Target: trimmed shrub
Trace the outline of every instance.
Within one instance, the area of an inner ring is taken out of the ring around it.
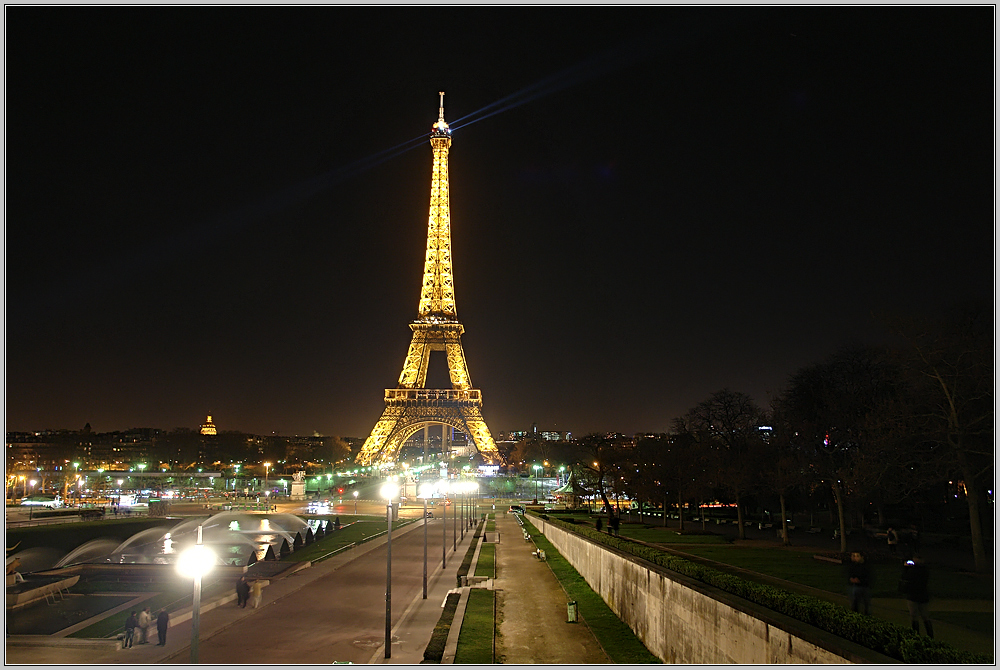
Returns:
[[[452,593],[447,596],[445,605],[442,614],[434,628],[430,639],[423,655],[424,662],[433,662],[440,663],[442,659],[450,629],[460,598],[460,594]]]

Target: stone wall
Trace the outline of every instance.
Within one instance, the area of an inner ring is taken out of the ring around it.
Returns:
[[[761,664],[786,663],[799,664],[866,663],[894,662],[888,658],[808,625],[755,605],[735,596],[593,542],[532,516],[531,520],[609,606],[635,633],[651,652],[666,663],[689,664],[714,664],[718,663]]]

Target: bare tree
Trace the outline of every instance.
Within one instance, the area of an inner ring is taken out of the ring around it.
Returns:
[[[993,398],[992,313],[987,305],[967,305],[945,319],[929,321],[895,319],[894,329],[907,343],[898,355],[917,396],[914,418],[918,431],[932,442],[962,479],[965,488],[975,566],[978,573],[991,570],[982,529],[982,509],[985,499],[985,485],[992,480],[993,460]]]
[[[749,457],[751,450],[760,440],[760,429],[765,421],[765,412],[746,394],[722,388],[687,412],[683,420],[693,435],[709,448],[718,450],[720,467],[720,485],[732,493],[736,503],[740,539],[746,539],[743,515],[742,498],[760,479],[754,470],[756,463]]]

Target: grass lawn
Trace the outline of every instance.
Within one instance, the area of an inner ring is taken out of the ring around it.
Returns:
[[[619,531],[620,536],[651,543],[668,543],[673,544],[677,543],[690,544],[727,544],[728,540],[725,536],[708,532],[703,534],[699,530],[693,528],[688,532],[683,533],[668,528],[643,526],[638,524],[621,524]]]
[[[495,617],[495,592],[485,589],[474,588],[469,591],[468,601],[458,640],[454,664],[493,664]]]
[[[614,662],[620,664],[661,663],[659,659],[650,653],[629,627],[613,612],[599,595],[593,591],[582,577],[557,550],[526,518],[524,524],[536,545],[545,551],[548,564],[566,592],[570,600],[577,602],[578,614],[594,634],[598,641]]]
[[[490,578],[494,578],[495,574],[495,544],[491,543],[483,543],[480,548],[480,552],[474,576],[482,576]]]
[[[387,527],[386,520],[361,520],[351,523],[352,517],[342,517],[342,523],[349,523],[338,531],[331,531],[315,542],[291,553],[281,560],[294,562],[309,561],[315,561],[340,548],[355,543],[359,544],[385,532]],[[408,524],[413,521],[401,519],[393,523],[393,530]]]
[[[846,593],[846,582],[841,565],[815,559],[813,553],[778,547],[741,547],[733,545],[685,546],[682,551],[699,556],[826,591],[841,594]],[[972,575],[941,566],[931,566],[931,591],[934,598],[949,599],[991,599],[993,588],[990,578]],[[897,587],[902,566],[874,564],[872,568],[874,580],[873,598],[899,598]]]

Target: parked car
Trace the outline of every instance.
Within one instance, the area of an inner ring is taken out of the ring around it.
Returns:
[[[514,513],[523,514],[525,513],[525,509],[523,505],[511,505],[509,508],[509,512]]]
[[[434,518],[434,515],[432,511],[428,511],[425,513],[425,517],[428,518]]]

